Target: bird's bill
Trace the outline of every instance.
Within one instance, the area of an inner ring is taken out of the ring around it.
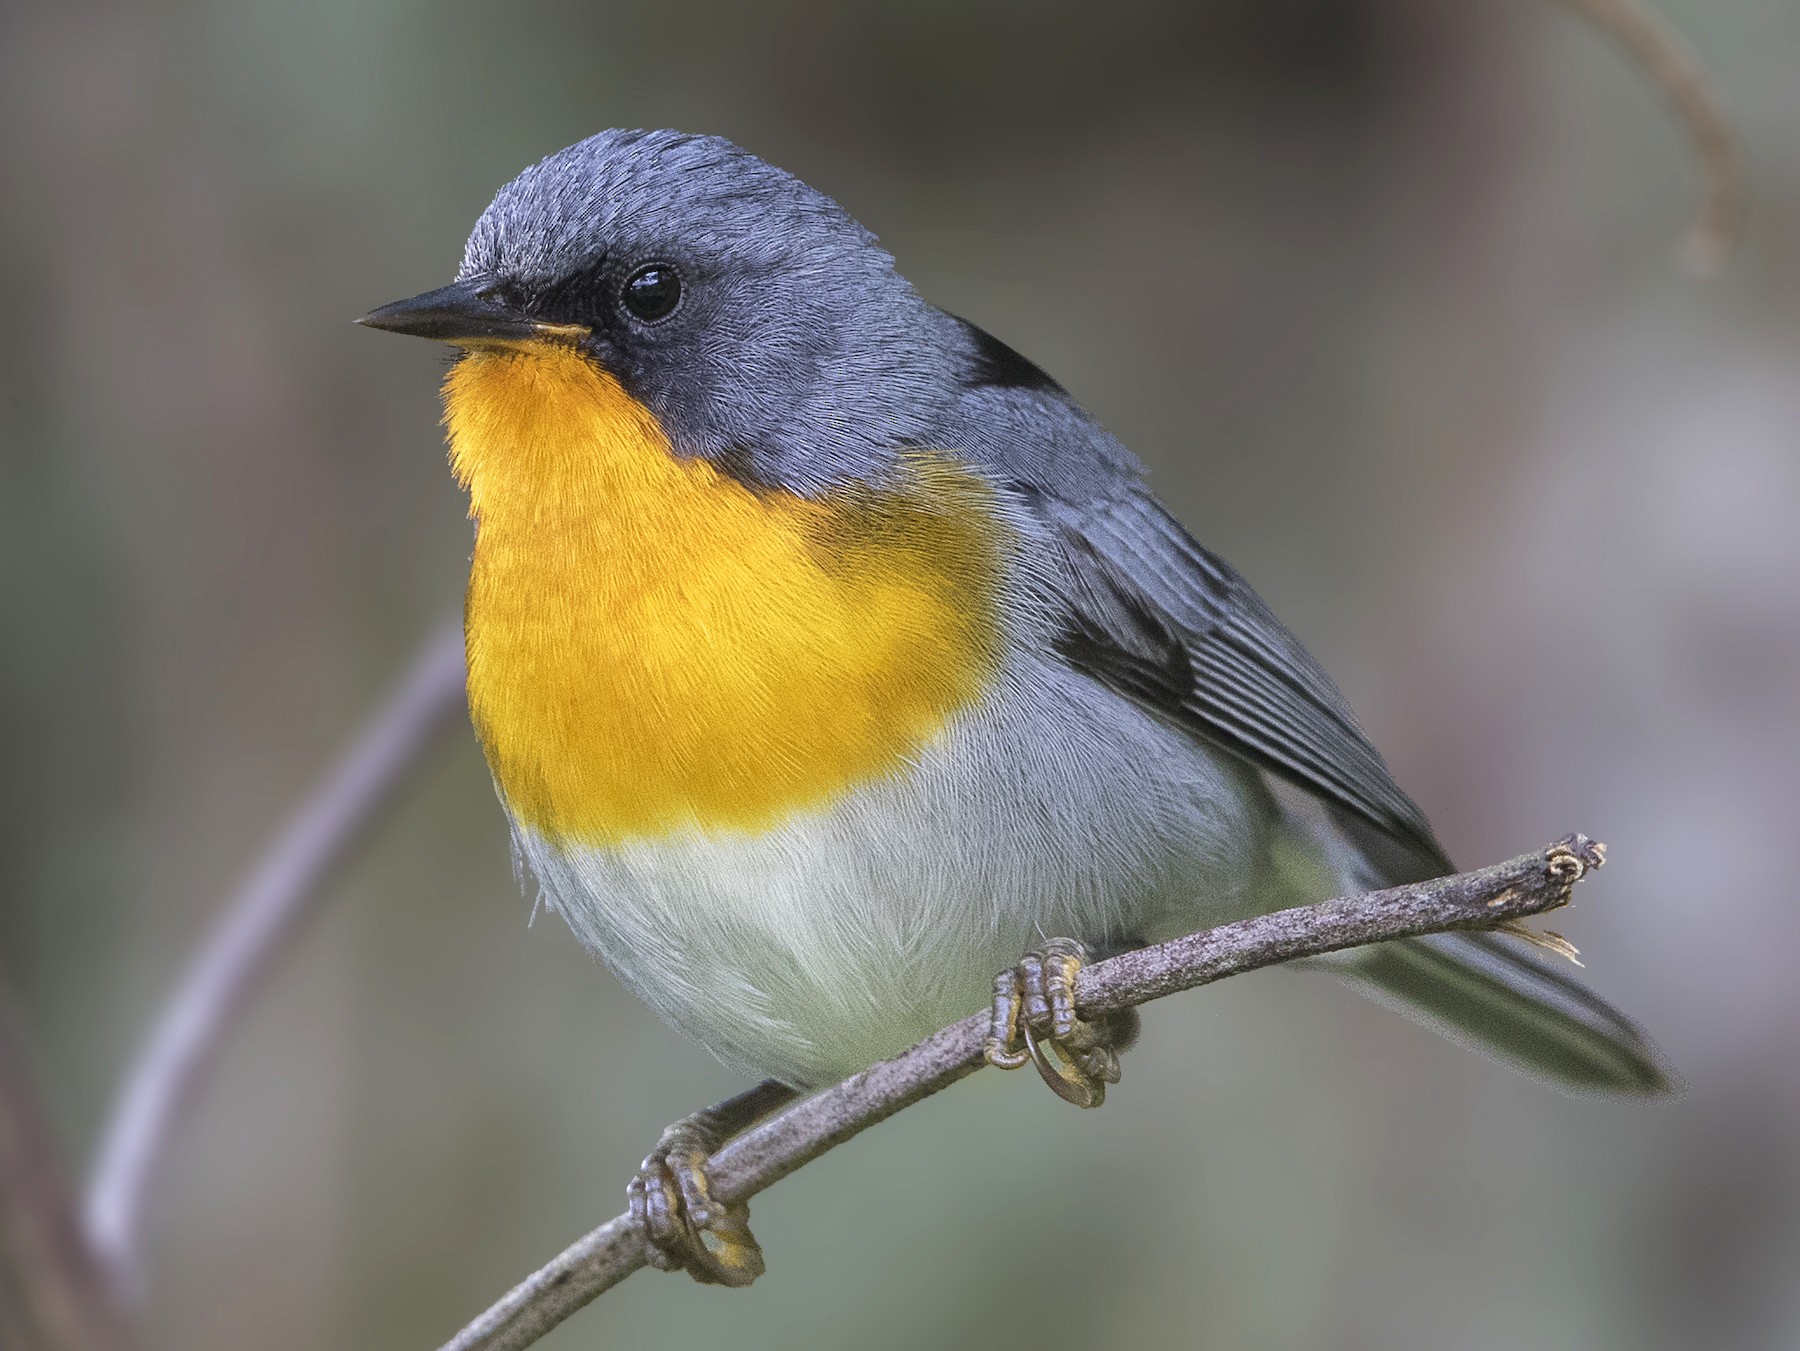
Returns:
[[[473,278],[379,307],[356,321],[368,327],[465,346],[504,346],[545,339],[579,339],[590,335],[585,325],[540,321],[494,299],[485,281]]]

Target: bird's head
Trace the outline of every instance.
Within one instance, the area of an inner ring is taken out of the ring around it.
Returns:
[[[607,131],[552,155],[504,186],[477,222],[453,284],[376,310],[360,321],[374,327],[448,342],[466,350],[571,348],[604,370],[654,417],[677,455],[704,458],[742,477],[801,492],[879,478],[901,448],[920,443],[955,386],[933,310],[919,299],[873,236],[829,198],[722,139],[667,132]]]

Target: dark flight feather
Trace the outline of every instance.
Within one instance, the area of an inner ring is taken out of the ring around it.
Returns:
[[[1072,609],[1060,648],[1070,664],[1359,819],[1405,847],[1427,874],[1454,871],[1422,813],[1396,784],[1381,757],[1361,732],[1340,692],[1296,639],[1229,565],[1202,547],[1146,493],[1135,492],[1076,507],[1036,493],[1078,584],[1079,604]]]

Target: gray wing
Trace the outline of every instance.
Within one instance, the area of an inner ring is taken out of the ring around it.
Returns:
[[[1454,871],[1419,808],[1403,793],[1355,721],[1344,698],[1305,649],[1231,566],[1201,546],[1153,499],[1131,454],[1087,415],[1053,379],[1003,342],[965,320],[946,315],[951,340],[963,342],[967,397],[948,443],[977,452],[1044,527],[1063,564],[1054,603],[1066,611],[1060,645],[1068,663],[1200,736],[1305,789],[1323,802],[1335,823],[1389,882],[1409,881]]]
[[[1070,665],[1209,742],[1311,793],[1372,868],[1391,885],[1455,871],[1418,807],[1400,790],[1330,679],[1234,569],[1195,542],[1152,498],[1133,459],[1035,366],[974,326],[956,320],[968,345],[969,395],[956,443],[981,452],[1053,554],[1048,598],[1059,617],[1058,647]],[[1669,1092],[1671,1082],[1652,1043],[1630,1021],[1566,974],[1490,934],[1447,934],[1364,947],[1346,959],[1343,974],[1449,1032],[1578,1091],[1642,1094]]]
[[[1420,809],[1405,795],[1358,726],[1344,698],[1306,650],[1231,566],[1198,544],[1142,487],[1114,485],[1100,500],[1073,502],[1039,488],[1026,491],[1045,521],[1075,583],[1061,652],[1073,666],[1320,798],[1355,835],[1367,839],[1370,827],[1410,858],[1384,871],[1422,876],[1454,871]]]

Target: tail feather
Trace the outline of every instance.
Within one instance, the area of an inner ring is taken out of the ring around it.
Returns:
[[[1389,942],[1354,951],[1337,969],[1340,974],[1454,1038],[1475,1044],[1533,1073],[1580,1092],[1647,1096],[1674,1093],[1676,1086],[1648,1037],[1622,1014],[1574,978],[1504,938],[1488,934],[1460,933]]]
[[[1453,1039],[1506,1060],[1530,1074],[1580,1093],[1649,1096],[1678,1092],[1678,1085],[1649,1037],[1563,966],[1541,957],[1517,939],[1490,932],[1458,932],[1383,943],[1355,949],[1307,965],[1328,968],[1372,996]],[[1400,840],[1344,809],[1269,778],[1268,785],[1289,828],[1277,836],[1269,870],[1281,904],[1302,904],[1333,892],[1343,894],[1424,880],[1456,871],[1435,840]]]

